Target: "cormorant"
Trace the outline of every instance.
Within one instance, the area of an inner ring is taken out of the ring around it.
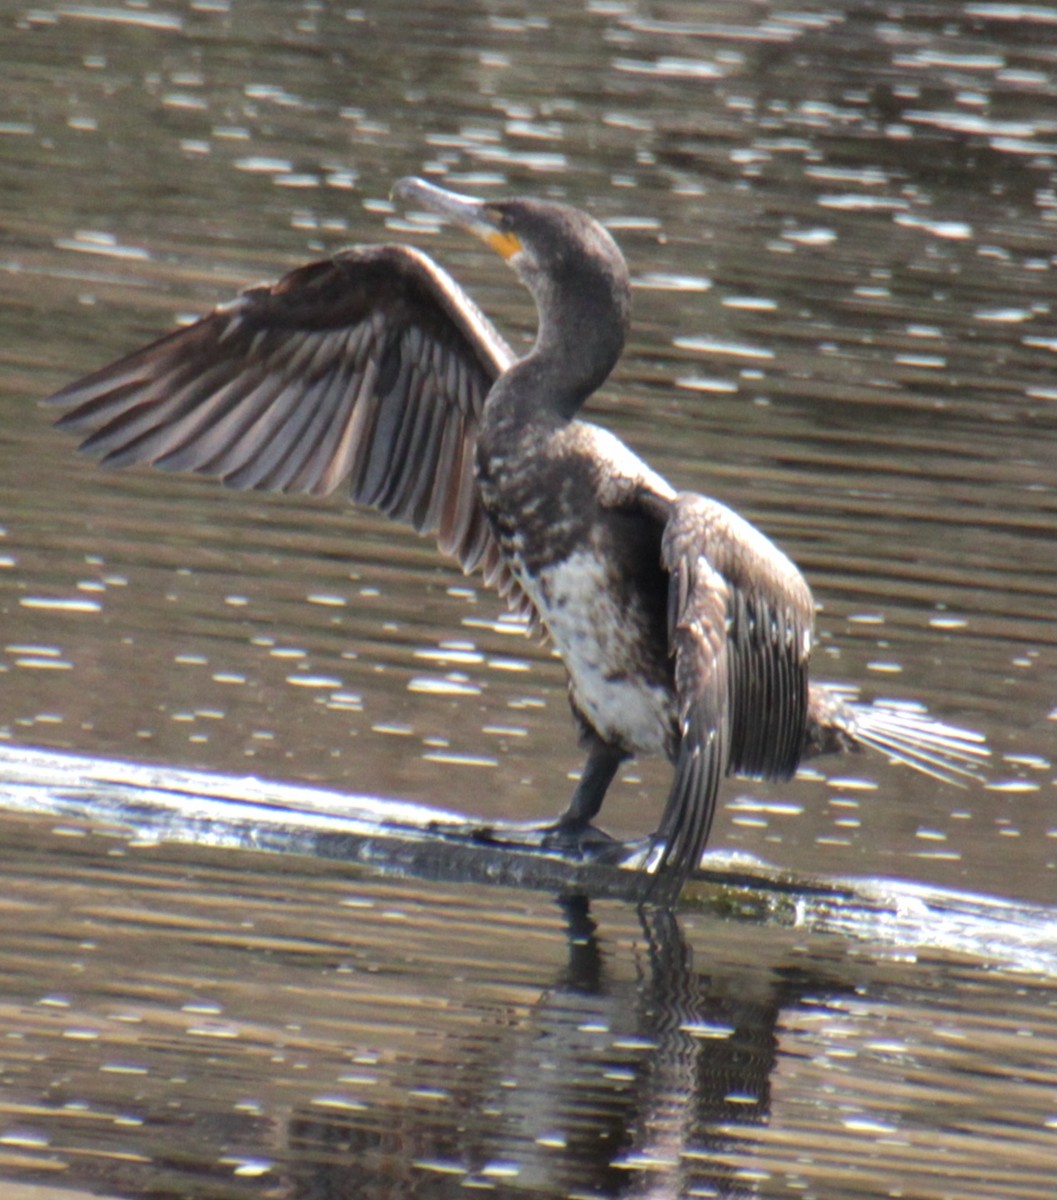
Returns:
[[[608,787],[623,761],[639,753],[665,753],[676,770],[650,855],[655,893],[672,900],[704,851],[723,775],[786,779],[810,753],[868,744],[941,779],[970,773],[984,751],[977,736],[910,714],[852,703],[837,689],[808,684],[815,604],[797,567],[754,527],[715,499],[677,492],[611,433],[576,418],[581,406],[608,377],[624,348],[631,288],[625,260],[610,234],[590,216],[568,205],[533,199],[483,200],[458,195],[417,179],[403,179],[393,193],[484,238],[510,265],[535,298],[539,330],[530,351],[518,357],[453,279],[425,254],[403,245],[361,246],[295,269],[274,285],[253,287],[212,313],[56,393],[51,402],[74,407],[58,424],[87,435],[81,447],[115,466],[141,463],[216,476],[231,486],[323,495],[343,487],[352,498],[428,533],[469,572],[475,569],[554,643],[568,671],[570,700],[588,758],[569,805],[549,828],[553,845],[586,848]]]

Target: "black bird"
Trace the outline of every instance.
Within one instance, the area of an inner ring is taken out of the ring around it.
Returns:
[[[393,193],[479,235],[505,258],[534,297],[540,320],[535,344],[518,358],[454,280],[420,251],[396,244],[354,248],[294,270],[274,285],[255,287],[196,322],[61,390],[51,401],[74,407],[58,424],[88,435],[81,447],[115,466],[141,463],[211,475],[234,487],[321,494],[345,487],[352,499],[437,536],[440,549],[483,578],[552,639],[568,671],[570,700],[588,759],[568,807],[548,829],[552,845],[585,851],[596,835],[592,824],[620,763],[638,753],[666,753],[676,769],[648,862],[660,895],[673,899],[705,848],[722,775],[788,778],[807,754],[868,744],[941,779],[969,773],[986,753],[977,736],[905,712],[856,704],[838,689],[808,685],[814,607],[810,589],[793,563],[754,527],[716,500],[676,492],[610,432],[576,418],[581,406],[607,378],[622,352],[629,319],[630,284],[625,260],[610,234],[588,215],[567,205],[532,199],[477,200],[406,178]]]

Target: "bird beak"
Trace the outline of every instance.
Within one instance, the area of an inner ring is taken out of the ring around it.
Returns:
[[[479,237],[508,261],[522,250],[522,244],[515,234],[500,228],[497,214],[488,203],[477,198],[465,196],[441,188],[415,177],[407,177],[396,181],[390,197],[417,204]]]

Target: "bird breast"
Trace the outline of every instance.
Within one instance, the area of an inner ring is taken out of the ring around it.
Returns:
[[[656,664],[649,659],[649,636],[644,613],[621,602],[626,590],[614,585],[610,562],[586,548],[540,570],[535,580],[523,584],[532,596],[569,674],[571,697],[575,706],[605,740],[634,753],[671,753],[675,720],[671,688],[657,678]]]
[[[496,425],[478,444],[477,469],[483,504],[501,551],[520,586],[533,603],[567,669],[573,705],[604,739],[634,753],[671,752],[676,736],[665,622],[667,586],[660,569],[660,529],[642,515],[627,511],[620,501],[644,482],[653,484],[653,475],[617,438],[581,421],[559,426],[544,423]]]

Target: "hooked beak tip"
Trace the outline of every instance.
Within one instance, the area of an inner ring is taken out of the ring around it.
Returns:
[[[465,196],[442,188],[416,177],[406,177],[398,180],[392,187],[391,198],[422,205],[427,210],[478,236],[508,262],[523,249],[520,239],[513,233],[499,228],[486,203],[477,198]]]

